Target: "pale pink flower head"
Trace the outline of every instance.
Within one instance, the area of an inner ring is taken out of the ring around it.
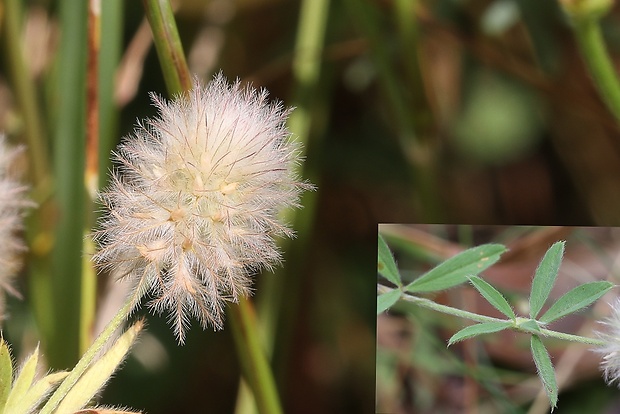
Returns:
[[[178,341],[183,342],[191,315],[205,328],[221,329],[224,303],[251,293],[252,274],[263,268],[270,268],[282,259],[273,236],[293,236],[291,229],[278,217],[283,208],[298,207],[300,192],[312,187],[298,178],[293,169],[301,161],[299,146],[291,140],[285,122],[289,112],[278,103],[268,103],[267,92],[243,87],[237,82],[230,85],[220,73],[205,88],[196,81],[192,90],[168,102],[157,96],[151,95],[160,115],[139,125],[132,135],[121,144],[114,155],[120,166],[112,175],[112,182],[100,197],[109,210],[94,237],[101,248],[93,258],[98,265],[132,281],[139,292],[151,295],[149,306],[157,312],[168,311]]]
[[[21,267],[21,257],[26,248],[18,234],[21,230],[23,225],[23,215],[27,207],[31,207],[32,203],[26,199],[25,194],[27,188],[18,181],[16,172],[13,168],[16,155],[21,151],[20,147],[12,148],[7,144],[4,136],[0,134],[0,264],[0,288],[13,294],[17,294],[12,285],[12,280]],[[0,316],[4,311],[4,296],[0,294]]]

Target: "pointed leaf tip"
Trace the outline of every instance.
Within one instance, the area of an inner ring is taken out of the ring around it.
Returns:
[[[391,282],[398,286],[402,286],[401,278],[392,253],[384,239],[380,234],[378,237],[378,273],[385,278]]]
[[[0,337],[0,413],[4,412],[11,388],[12,382],[13,368],[12,359],[9,346],[4,340],[4,339]]]
[[[532,354],[537,370],[538,375],[543,385],[551,404],[552,410],[557,406],[558,396],[558,387],[556,382],[555,373],[549,354],[541,339],[536,335],[532,335],[531,340],[531,348]]]
[[[39,348],[37,347],[33,353],[25,360],[16,378],[15,379],[8,398],[5,408],[5,412],[17,412],[16,408],[26,395],[33,383],[36,372],[39,354]]]
[[[543,315],[539,320],[544,323],[549,323],[575,312],[581,310],[590,305],[607,293],[614,285],[607,281],[596,281],[583,284],[574,288],[559,298]]]
[[[448,346],[452,345],[463,340],[471,338],[484,334],[499,332],[512,326],[511,322],[505,321],[507,322],[489,322],[479,323],[474,325],[468,326],[462,329],[456,333],[449,339]]]
[[[534,278],[532,283],[529,303],[530,305],[530,318],[536,318],[540,312],[550,293],[555,283],[561,263],[563,258],[565,243],[564,241],[558,241],[549,248],[540,262],[535,272]]]
[[[397,302],[400,297],[401,293],[400,289],[395,289],[382,294],[377,297],[377,315],[385,311]]]
[[[456,286],[467,281],[467,277],[473,275],[477,275],[498,261],[501,255],[507,250],[506,247],[500,244],[484,244],[466,250],[448,259],[415,280],[406,287],[407,291],[414,292],[431,292],[443,290]]]
[[[510,319],[515,320],[516,316],[512,308],[503,295],[498,291],[494,287],[484,280],[476,276],[470,276],[469,279],[472,284],[485,299],[494,307]]]

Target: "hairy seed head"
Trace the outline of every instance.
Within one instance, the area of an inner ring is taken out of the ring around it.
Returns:
[[[602,354],[601,368],[603,371],[603,377],[608,384],[616,383],[620,387],[620,300],[618,300],[612,306],[612,314],[601,323],[607,327],[605,333],[598,332],[599,338],[605,341],[606,345],[602,346],[595,350],[597,353]]]
[[[26,187],[19,183],[11,168],[16,156],[22,148],[10,148],[7,144],[4,136],[0,134],[0,243],[2,247],[0,247],[0,287],[13,294],[18,294],[12,287],[12,279],[21,267],[21,255],[26,248],[17,234],[21,229],[23,224],[23,214],[26,208],[33,205],[25,197]],[[0,294],[0,315],[4,315],[4,298]]]
[[[293,170],[300,161],[300,151],[284,125],[289,112],[280,105],[267,103],[267,92],[241,87],[238,81],[230,86],[220,73],[205,88],[196,81],[193,90],[169,102],[151,95],[160,116],[138,125],[134,133],[121,144],[114,155],[120,166],[113,172],[111,184],[100,196],[108,211],[94,237],[100,248],[93,259],[101,268],[112,270],[122,278],[129,278],[137,289],[152,296],[149,307],[158,312],[168,311],[177,338],[182,343],[191,316],[197,318],[204,327],[222,328],[224,301],[237,301],[240,296],[251,294],[251,274],[263,268],[270,268],[282,260],[273,236],[293,236],[291,229],[277,217],[284,208],[298,207],[300,192],[312,187],[298,178]]]

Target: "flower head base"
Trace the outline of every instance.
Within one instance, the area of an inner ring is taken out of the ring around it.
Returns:
[[[11,167],[16,155],[22,150],[18,148],[10,149],[6,143],[4,136],[0,135],[0,242],[2,246],[0,250],[0,287],[9,292],[16,294],[11,284],[12,279],[21,267],[20,255],[26,248],[16,234],[22,227],[22,218],[25,208],[32,205],[24,196],[26,188],[17,181],[11,171]],[[4,299],[0,294],[0,315],[4,310]]]
[[[196,317],[204,327],[222,328],[223,303],[251,293],[251,274],[262,268],[270,268],[282,260],[273,236],[293,236],[292,231],[277,218],[283,208],[297,207],[301,191],[312,187],[299,180],[292,169],[300,160],[300,151],[283,125],[289,113],[280,105],[267,103],[267,92],[239,86],[239,82],[229,85],[221,74],[204,88],[197,81],[192,90],[169,103],[153,94],[152,99],[160,112],[159,117],[140,124],[132,136],[120,145],[115,156],[121,167],[113,174],[111,186],[100,196],[110,211],[95,236],[101,250],[93,257],[97,264],[133,281],[140,297],[145,293],[151,294],[150,308],[158,312],[170,310],[170,319],[179,342],[183,342],[190,315]]]
[[[609,384],[617,383],[620,387],[620,299],[612,307],[612,314],[602,323],[608,327],[607,332],[597,334],[607,344],[598,348],[596,352],[604,355],[601,362],[601,367],[605,381]]]

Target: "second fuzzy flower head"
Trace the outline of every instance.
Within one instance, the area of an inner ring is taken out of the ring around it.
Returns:
[[[284,125],[289,112],[279,104],[268,104],[266,91],[244,88],[237,82],[230,85],[220,73],[205,88],[196,81],[193,90],[169,102],[152,95],[160,116],[139,125],[133,134],[120,145],[115,155],[120,167],[113,173],[111,185],[100,196],[109,209],[94,237],[101,248],[93,258],[101,268],[111,270],[120,277],[131,280],[136,290],[136,307],[143,294],[152,297],[148,305],[157,312],[170,311],[169,320],[179,341],[183,342],[191,315],[197,318],[203,327],[222,328],[224,303],[250,294],[252,274],[262,268],[270,268],[282,260],[273,236],[293,236],[292,230],[277,217],[284,208],[297,207],[301,191],[312,187],[297,177],[293,169],[300,161],[300,151]]]

